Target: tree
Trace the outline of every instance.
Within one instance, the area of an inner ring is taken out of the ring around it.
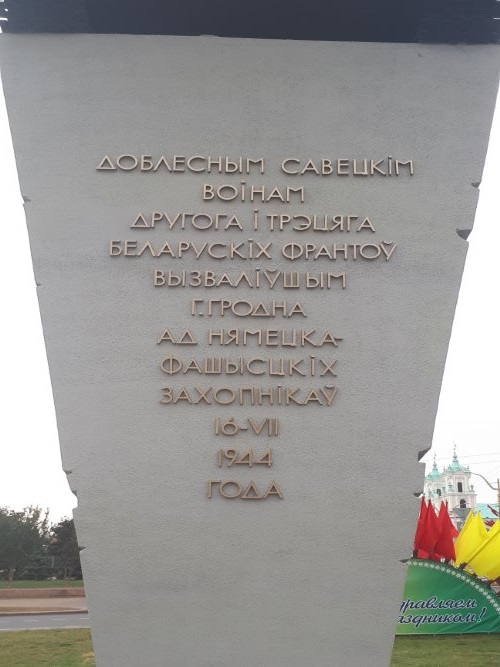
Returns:
[[[73,519],[63,519],[59,523],[52,526],[50,534],[48,552],[54,556],[54,566],[58,572],[58,576],[65,579],[72,578],[82,579],[79,548]]]
[[[6,507],[0,507],[0,570],[7,570],[7,578],[10,586],[16,572],[22,569],[36,553],[43,553],[48,534],[48,512],[44,512],[38,507],[28,507],[21,511],[16,511]]]
[[[46,580],[54,576],[53,559],[47,552],[47,547],[45,544],[42,551],[38,551],[31,555],[22,569],[17,571],[15,577],[16,579],[41,581]]]

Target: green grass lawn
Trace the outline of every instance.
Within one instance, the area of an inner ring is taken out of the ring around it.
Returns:
[[[11,588],[64,588],[83,587],[83,581],[79,580],[49,580],[45,581],[25,580],[20,580],[18,581],[13,581]],[[0,579],[0,589],[8,588],[8,582]]]
[[[95,666],[92,644],[89,630],[83,629],[73,630],[33,631],[7,632],[0,632],[0,666],[5,667],[91,667]]]
[[[90,631],[85,629],[71,630],[0,632],[0,666],[7,667],[95,667]],[[467,635],[442,637],[396,637],[391,667],[498,667],[500,663],[500,635]]]
[[[397,637],[395,642],[391,667],[498,667],[500,663],[500,634],[491,635],[484,634],[480,635],[431,636],[427,637]]]

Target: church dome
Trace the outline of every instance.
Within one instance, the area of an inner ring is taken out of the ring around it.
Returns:
[[[440,473],[437,467],[436,461],[436,457],[434,457],[434,459],[432,469],[430,473],[426,475],[425,479],[433,479],[441,476],[442,473]]]
[[[456,447],[454,447],[454,452],[451,464],[445,470],[452,473],[461,472],[469,472],[469,466],[464,466],[459,462],[458,457],[456,451]]]

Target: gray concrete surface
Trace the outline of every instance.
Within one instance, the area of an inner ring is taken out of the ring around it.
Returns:
[[[0,616],[0,632],[4,631],[41,630],[63,629],[80,628],[90,628],[88,614],[34,614],[32,615],[24,615]]]
[[[472,227],[496,92],[499,49],[494,47],[334,43],[125,36],[2,36],[0,45],[2,73],[30,236],[65,469],[79,502],[75,516],[99,666],[252,667],[377,667],[388,664],[406,569],[399,560],[410,555],[418,504],[411,492],[422,489],[423,473],[416,454],[430,446],[442,375],[467,246],[455,231]],[[153,270],[252,271],[346,271],[347,289],[223,288],[154,288]],[[185,361],[210,356],[337,360],[336,376],[166,375],[160,365],[170,353]],[[339,391],[333,405],[161,404],[162,387],[274,387],[280,383],[306,392],[335,384]],[[95,170],[104,155],[264,156],[266,173],[245,175]],[[271,259],[171,258],[108,256],[109,240],[162,243],[246,242],[272,243]],[[224,347],[206,344],[209,328],[328,330],[343,340],[338,348]],[[414,160],[414,176],[287,176],[278,167],[283,159],[385,159]],[[191,316],[192,298],[300,301],[308,318],[256,318]],[[331,232],[252,229],[253,209],[264,215],[272,213],[369,216],[376,231]],[[391,243],[397,246],[390,261],[312,259],[292,262],[282,255],[287,243]],[[243,230],[131,229],[135,216],[152,211],[230,213],[241,217]],[[305,187],[305,203],[210,202],[202,200],[203,185],[240,184]],[[276,479],[285,497],[255,502],[206,496],[207,480],[232,479],[265,485]],[[281,437],[215,437],[214,422],[218,419],[276,418],[281,421]],[[218,447],[272,449],[275,455],[272,469],[218,468],[215,461]],[[199,345],[191,347],[156,343],[166,327],[176,335],[189,328]]]
[[[0,614],[9,613],[13,611],[21,612],[26,611],[42,612],[49,611],[87,611],[87,604],[85,598],[72,597],[70,598],[30,598],[8,599],[0,599]]]

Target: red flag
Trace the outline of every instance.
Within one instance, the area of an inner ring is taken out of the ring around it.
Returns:
[[[419,516],[415,535],[414,540],[414,551],[417,551],[419,548],[419,543],[424,530],[425,520],[427,512],[427,504],[423,495],[422,497]]]
[[[458,536],[459,532],[452,522],[450,517],[449,514],[449,508],[448,501],[446,501],[446,511],[447,521],[449,525],[450,529],[452,533],[452,537],[455,538]]]
[[[458,532],[453,525],[449,516],[447,505],[443,502],[441,502],[438,518],[438,522],[440,529],[440,534],[435,544],[435,553],[446,560],[455,560],[455,552],[453,538],[457,536]]]
[[[441,526],[431,501],[429,501],[424,524],[423,530],[418,543],[417,548],[428,552],[431,558],[434,556],[435,546],[439,539],[441,532]]]

